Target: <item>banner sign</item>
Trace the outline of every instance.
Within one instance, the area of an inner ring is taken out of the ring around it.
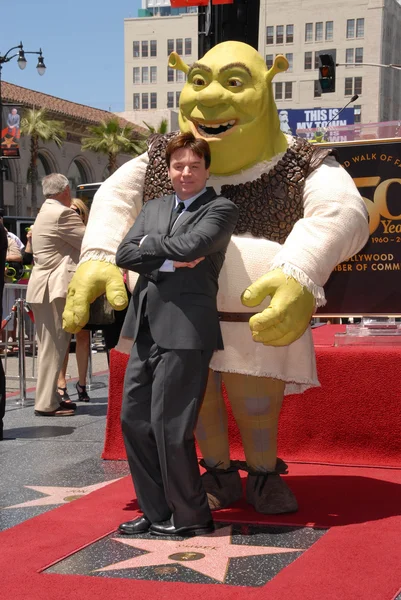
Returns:
[[[20,116],[19,111],[22,107],[18,106],[8,105],[3,105],[2,123],[0,145],[0,156],[3,158],[19,158],[20,156],[19,148],[20,132]]]
[[[310,136],[304,134],[301,136],[307,139],[313,139],[314,135],[316,129],[325,129],[331,120],[329,127],[334,127],[350,125],[354,125],[354,108],[345,108],[338,117],[338,114],[341,109],[337,108],[315,108],[311,109],[279,109],[280,128],[284,133],[296,135],[297,130],[311,130]]]
[[[370,229],[370,238],[362,250],[345,262],[337,266],[325,286],[327,305],[318,310],[317,315],[358,315],[362,316],[379,315],[401,315],[401,142],[362,143],[355,145],[337,147],[340,162],[353,178],[365,202],[369,213]]]

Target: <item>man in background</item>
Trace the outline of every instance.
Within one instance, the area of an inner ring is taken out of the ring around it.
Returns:
[[[53,173],[43,178],[42,187],[45,200],[36,219],[33,229],[32,238],[34,265],[27,289],[27,302],[31,305],[34,315],[37,332],[39,356],[38,361],[38,372],[35,402],[35,416],[72,416],[76,407],[71,401],[60,401],[56,392],[57,380],[71,337],[62,327],[62,314],[64,309],[68,286],[78,262],[85,226],[77,213],[70,208],[71,194],[68,180],[63,174]]]

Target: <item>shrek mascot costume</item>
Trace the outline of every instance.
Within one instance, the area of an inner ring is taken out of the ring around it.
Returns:
[[[368,223],[365,205],[352,180],[327,149],[317,148],[304,140],[285,135],[281,130],[272,90],[272,78],[289,67],[286,59],[279,55],[269,71],[262,57],[251,46],[238,42],[224,42],[214,47],[189,68],[175,52],[169,57],[169,65],[184,72],[188,76],[180,97],[180,129],[205,138],[210,144],[212,155],[210,184],[216,191],[235,202],[241,211],[238,224],[228,248],[225,262],[220,276],[218,300],[225,350],[214,353],[208,385],[196,432],[206,470],[203,481],[212,509],[226,507],[243,496],[237,465],[230,461],[226,412],[221,390],[223,380],[242,436],[248,473],[246,497],[258,512],[269,514],[297,511],[297,500],[281,476],[286,465],[276,458],[278,421],[284,394],[299,393],[318,384],[313,343],[309,323],[315,308],[325,304],[323,287],[334,267],[357,252],[368,240]],[[148,151],[128,162],[103,183],[95,197],[83,244],[80,264],[71,283],[64,316],[66,330],[77,332],[87,322],[90,302],[105,291],[115,309],[125,308],[127,301],[122,274],[115,264],[115,251],[141,209],[142,203],[172,193],[164,158],[166,143],[173,134],[151,136]]]

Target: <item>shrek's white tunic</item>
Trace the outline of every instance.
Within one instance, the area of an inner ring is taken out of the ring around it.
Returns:
[[[219,278],[218,309],[225,312],[252,312],[256,310],[241,305],[240,296],[250,283],[274,268],[280,267],[312,292],[318,306],[324,305],[325,299],[323,287],[334,267],[354,254],[366,243],[368,236],[367,212],[363,200],[349,175],[331,156],[306,179],[303,197],[304,217],[298,221],[283,245],[250,235],[233,236],[227,250],[226,259]],[[271,347],[252,341],[248,323],[221,322],[225,350],[214,353],[211,364],[213,370],[279,378],[287,383],[285,394],[298,393],[318,385],[312,336],[309,327],[300,339],[286,347]],[[114,262],[117,247],[132,225],[141,208],[144,179],[148,158],[146,153],[123,165],[118,171],[105,181],[95,197],[82,246],[81,262],[91,259],[99,259]],[[222,185],[242,183],[256,179],[271,169],[282,158],[282,153],[269,162],[264,162],[233,176],[211,177],[208,182],[219,194]],[[260,309],[266,308],[270,302],[266,298]],[[131,288],[134,279],[130,276]]]

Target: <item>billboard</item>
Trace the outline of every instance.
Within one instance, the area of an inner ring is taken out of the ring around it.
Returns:
[[[316,130],[323,130],[328,127],[334,127],[352,125],[354,124],[354,107],[342,109],[340,116],[339,113],[341,109],[337,108],[319,108],[297,109],[279,109],[278,111],[280,122],[280,126],[282,131],[287,134],[296,135],[298,130],[303,130],[302,138],[313,139]],[[307,134],[310,129],[310,135]]]
[[[370,237],[365,247],[348,260],[336,267],[325,286],[327,305],[317,310],[317,316],[330,315],[349,315],[376,316],[401,315],[401,170],[401,141],[385,142],[376,141],[336,147],[341,165],[346,169],[353,179],[363,198],[369,213]]]
[[[20,106],[12,105],[3,105],[2,123],[0,145],[0,156],[3,158],[19,158],[20,156],[19,148],[20,134]]]

